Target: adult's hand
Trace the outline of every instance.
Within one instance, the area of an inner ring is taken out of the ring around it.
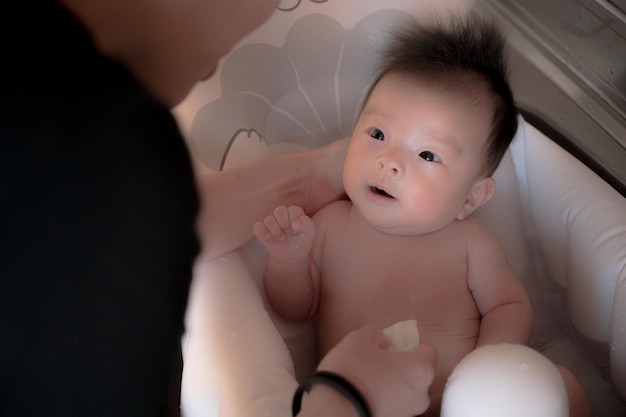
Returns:
[[[389,345],[389,341],[380,328],[373,326],[366,326],[349,334],[325,356],[318,366],[318,370],[330,371],[339,374],[351,382],[364,396],[368,402],[374,417],[404,417],[422,414],[430,405],[428,389],[434,379],[436,352],[430,344],[420,344],[410,352],[390,352],[386,350]],[[299,417],[311,417],[320,415],[338,417],[357,416],[356,411],[349,402],[331,388],[321,385],[315,385],[303,403]]]
[[[307,151],[275,155],[244,165],[218,172],[203,175],[198,180],[198,187],[201,200],[201,210],[198,222],[198,230],[203,246],[201,258],[208,259],[219,256],[244,244],[252,238],[252,224],[270,215],[277,206],[289,206],[296,205],[302,207],[308,215],[312,215],[327,204],[344,196],[342,173],[348,140],[342,139],[320,148]]]

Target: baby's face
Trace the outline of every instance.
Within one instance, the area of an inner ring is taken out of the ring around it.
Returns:
[[[345,163],[343,177],[346,190],[355,206],[373,227],[388,233],[406,235],[427,233],[441,229],[452,222],[465,216],[468,198],[475,184],[482,179],[481,171],[484,160],[484,148],[491,129],[491,115],[485,105],[474,102],[467,96],[396,74],[388,74],[383,77],[372,92],[353,131]]]

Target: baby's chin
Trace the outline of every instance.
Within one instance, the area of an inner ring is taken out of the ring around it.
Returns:
[[[420,218],[418,213],[408,213],[403,209],[401,200],[385,191],[369,185],[365,193],[357,193],[354,199],[348,189],[348,196],[357,212],[372,229],[384,234],[398,236],[408,236],[423,235],[435,232],[443,229],[456,221],[456,218],[448,218],[444,216],[432,216],[425,218]]]
[[[379,232],[384,234],[402,237],[422,235],[429,234],[443,229],[445,226],[422,225],[415,222],[405,221],[390,221],[386,218],[380,219],[374,216],[368,215],[364,210],[363,212],[359,211],[364,219],[371,228]]]

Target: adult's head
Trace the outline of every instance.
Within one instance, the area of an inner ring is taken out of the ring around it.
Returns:
[[[74,14],[87,29],[101,53],[123,64],[149,92],[171,106],[183,100],[195,83],[210,76],[215,71],[219,59],[227,53],[238,40],[265,21],[277,7],[279,0],[65,0],[57,0]]]

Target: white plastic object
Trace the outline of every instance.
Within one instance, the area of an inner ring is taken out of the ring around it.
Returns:
[[[441,417],[557,417],[567,417],[569,413],[567,394],[566,389],[559,372],[552,362],[536,351],[526,346],[511,344],[500,344],[483,346],[469,353],[456,367],[448,379],[443,395]]]

